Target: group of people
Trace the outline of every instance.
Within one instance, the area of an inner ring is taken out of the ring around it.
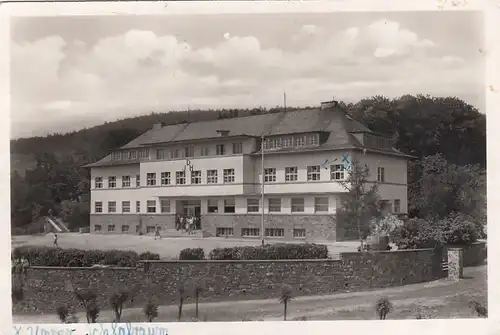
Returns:
[[[189,234],[193,234],[196,229],[196,219],[195,217],[191,215],[184,217],[178,214],[176,215],[176,219],[175,226],[176,230],[182,230],[188,233]]]

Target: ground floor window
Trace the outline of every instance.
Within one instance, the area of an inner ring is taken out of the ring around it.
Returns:
[[[209,199],[207,202],[207,212],[210,213],[217,213],[218,211],[218,201],[215,199]]]
[[[123,225],[122,228],[122,232],[128,232],[129,230],[129,226],[127,225]]]
[[[230,227],[217,227],[216,230],[216,235],[217,237],[222,236],[222,237],[227,236],[233,236],[234,234],[234,229]]]
[[[247,211],[248,213],[252,213],[259,212],[259,199],[251,198],[253,199],[247,199]]]
[[[269,199],[268,200],[268,211],[271,212],[281,212],[281,199],[279,198],[271,198]]]
[[[148,234],[156,232],[155,231],[155,227],[153,226],[147,226],[147,232]]]
[[[138,224],[136,227],[136,233],[139,233],[140,231],[140,227]]]
[[[284,229],[282,228],[266,228],[265,231],[266,236],[269,237],[284,237]]]
[[[150,213],[156,213],[156,201],[154,200],[148,200],[147,203],[147,212]]]
[[[164,213],[169,213],[171,211],[170,204],[170,200],[164,199],[162,199],[161,202],[161,212]]]
[[[232,199],[225,199],[224,202],[224,213],[235,213],[235,202],[234,198]]]
[[[292,198],[291,201],[291,212],[304,212],[304,198]]]
[[[395,199],[394,202],[394,213],[400,213],[400,199]]]
[[[95,225],[94,227],[94,231],[98,232],[102,230],[102,226],[100,225]]]
[[[116,211],[116,202],[114,201],[109,201],[108,204],[108,212],[111,213],[115,213]]]
[[[306,233],[305,229],[301,228],[297,228],[293,230],[293,234],[294,238],[302,238],[306,237]]]
[[[115,230],[115,225],[109,225],[108,228],[108,232],[114,232]]]
[[[260,229],[258,228],[242,228],[241,232],[241,236],[246,237],[256,237],[260,236]]]
[[[129,213],[130,211],[130,201],[122,201],[122,212],[125,213]]]
[[[136,201],[136,213],[140,213],[140,209],[141,205],[140,207],[140,201]]]
[[[314,197],[315,205],[315,212],[328,212],[328,208],[329,204],[328,197],[316,197],[315,199]]]
[[[103,209],[103,207],[102,202],[98,201],[100,202],[95,202],[95,212],[98,213],[102,213]]]

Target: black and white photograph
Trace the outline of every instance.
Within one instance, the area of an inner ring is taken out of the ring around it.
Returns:
[[[155,14],[20,16],[10,18],[10,207],[12,316],[14,324],[135,323],[463,319],[488,318],[487,262],[486,79],[485,13],[478,10],[434,11],[267,11]]]

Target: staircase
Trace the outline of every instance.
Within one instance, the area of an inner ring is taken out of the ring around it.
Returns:
[[[202,231],[200,230],[196,230],[194,231],[190,234],[184,231],[170,228],[171,229],[166,229],[161,231],[161,236],[164,237],[176,237],[183,238],[181,237],[198,238],[203,238],[204,236]]]
[[[45,217],[46,221],[55,232],[60,233],[64,233],[69,232],[69,230],[65,224],[59,219],[55,217]]]

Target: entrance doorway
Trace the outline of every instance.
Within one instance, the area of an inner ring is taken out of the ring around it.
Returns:
[[[180,203],[180,214],[184,217],[194,217],[194,221],[195,227],[197,230],[201,229],[201,200],[181,200]]]

